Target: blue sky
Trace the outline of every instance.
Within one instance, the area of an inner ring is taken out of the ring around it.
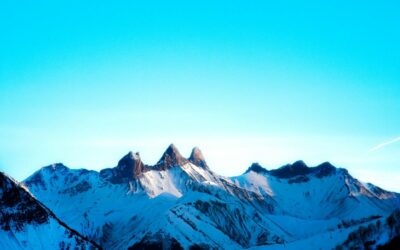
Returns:
[[[398,1],[337,1],[330,3],[315,1],[304,3],[293,1],[218,1],[84,1],[5,1],[0,2],[0,168],[20,181],[40,167],[55,162],[64,162],[67,166],[97,169],[113,166],[129,150],[140,151],[144,162],[155,163],[169,143],[174,142],[183,154],[189,155],[192,145],[201,147],[212,169],[223,175],[240,175],[252,162],[257,161],[270,169],[301,158],[312,166],[326,160],[348,169],[356,177],[399,192],[400,160],[400,114],[400,5]]]

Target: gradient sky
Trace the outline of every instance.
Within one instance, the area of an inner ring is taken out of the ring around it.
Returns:
[[[100,169],[115,166],[118,160],[130,150],[139,151],[147,164],[154,164],[172,141],[186,156],[194,145],[201,147],[213,171],[228,176],[239,175],[253,162],[257,161],[269,169],[300,159],[311,165],[326,161],[348,169],[355,177],[400,192],[400,1],[308,1],[304,4],[293,1],[53,1],[16,1],[2,0],[0,7],[0,169],[21,181],[40,167],[56,162],[62,162],[72,168]]]

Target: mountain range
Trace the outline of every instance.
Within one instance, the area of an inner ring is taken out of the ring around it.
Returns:
[[[208,165],[200,149],[194,148],[188,158],[183,157],[172,143],[155,165],[148,165],[142,162],[139,153],[130,152],[119,160],[116,166],[98,171],[83,169],[71,169],[60,163],[41,168],[21,183],[4,174],[0,174],[0,249],[181,249],[374,249],[399,249],[400,225],[400,194],[384,190],[369,183],[364,183],[351,176],[346,169],[338,168],[327,162],[311,168],[301,160],[273,170],[268,170],[254,162],[241,176],[225,177],[214,173]]]

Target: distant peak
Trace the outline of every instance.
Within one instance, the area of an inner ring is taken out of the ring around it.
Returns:
[[[104,169],[100,171],[100,175],[104,178],[107,179],[113,183],[123,183],[134,179],[144,172],[148,170],[147,166],[142,163],[140,156],[138,152],[134,153],[131,151],[120,159],[117,166],[113,168],[109,169]]]
[[[264,168],[257,162],[253,163],[251,163],[253,164],[249,167],[245,173],[250,173],[248,172],[252,171],[256,173],[262,174],[263,173],[267,173],[268,171],[268,170]]]
[[[124,156],[120,159],[117,166],[113,168],[108,169],[104,169],[100,171],[100,175],[104,178],[108,180],[113,183],[124,183],[135,179],[144,172],[148,171],[149,167],[142,162],[140,156],[139,152],[134,153],[131,151]]]
[[[64,171],[70,168],[66,167],[63,163],[55,163],[50,165],[49,165],[42,168],[42,170],[46,170],[51,172],[60,171]]]
[[[317,167],[322,168],[336,168],[329,162],[324,162],[322,163],[317,166]]]
[[[131,151],[129,151],[127,155],[124,156],[121,160],[125,158],[128,158],[134,160],[141,160],[139,152],[134,153]]]
[[[209,169],[209,168],[201,151],[198,147],[194,147],[189,158],[189,161],[195,165],[201,167],[205,169]]]
[[[304,162],[305,161],[298,160],[300,161],[297,161],[292,164],[288,164],[277,169],[273,170],[270,171],[270,174],[276,177],[281,178],[291,178],[295,176],[308,174],[312,171],[311,170]]]
[[[326,176],[328,176],[336,172],[336,167],[334,166],[329,162],[325,162],[315,167],[314,172],[316,172],[316,176],[320,178]]]
[[[320,178],[331,175],[332,174],[336,172],[336,167],[334,167],[331,163],[327,162],[325,162],[315,167],[308,167],[303,161],[299,160],[300,161],[297,161],[292,164],[288,164],[278,169],[272,170],[271,169],[270,174],[276,177],[281,178],[291,178],[297,176],[313,174],[317,177]]]
[[[170,167],[176,166],[178,165],[182,165],[188,162],[188,160],[184,158],[174,144],[170,144],[169,146],[164,153],[161,158],[156,165],[155,168],[160,170],[164,170]]]
[[[117,169],[122,172],[120,173],[128,177],[136,177],[142,173],[143,169],[143,164],[141,160],[139,152],[134,153],[131,151],[121,159],[118,163]]]
[[[295,162],[291,165],[292,168],[297,169],[308,169],[308,167],[305,163],[304,161],[300,160],[299,160]]]
[[[179,151],[176,146],[172,143],[168,146],[168,147],[165,152],[166,153],[170,155],[174,154],[178,154],[180,155]]]
[[[194,147],[192,150],[190,158],[195,158],[199,159],[204,160],[204,157],[201,151],[198,147]]]

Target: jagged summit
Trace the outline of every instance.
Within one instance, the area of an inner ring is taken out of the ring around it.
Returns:
[[[134,153],[131,151],[123,157],[119,161],[117,166],[113,168],[104,169],[100,171],[100,176],[105,179],[113,183],[125,183],[129,181],[135,180],[142,174],[152,170],[159,171],[168,169],[177,166],[182,166],[187,163],[189,163],[189,160],[182,156],[177,148],[174,144],[170,144],[158,162],[154,165],[147,165],[143,163],[138,152]],[[196,165],[205,169],[209,169],[201,152],[198,148],[194,148],[190,158],[190,162]]]
[[[245,174],[251,171],[261,174],[265,174],[267,173],[275,177],[286,179],[292,178],[298,176],[303,176],[307,175],[312,174],[319,178],[333,174],[337,168],[333,166],[330,162],[326,162],[322,163],[315,167],[309,167],[303,160],[298,160],[292,164],[288,164],[281,167],[277,169],[272,170],[268,170],[264,168],[258,163],[254,163],[246,170]]]
[[[188,161],[188,160],[181,155],[179,151],[175,146],[174,144],[170,144],[169,146],[164,153],[161,158],[158,162],[154,167],[154,169],[159,170],[164,170],[174,166],[180,165],[181,166],[189,162]]]
[[[336,171],[336,167],[334,167],[331,163],[327,162],[325,162],[315,167],[309,167],[304,161],[298,160],[300,161],[297,161],[292,164],[288,164],[277,169],[269,171],[270,174],[276,177],[281,178],[290,178],[303,175],[314,174],[319,178],[330,175]]]
[[[205,169],[209,169],[209,168],[201,151],[198,147],[194,147],[189,158],[189,161],[195,165],[201,167]]]
[[[400,195],[360,182],[342,169],[337,169],[331,164],[327,162],[309,168],[303,161],[295,162],[274,170],[267,170],[258,163],[253,163],[244,174],[233,177],[225,177],[200,167],[204,157],[198,148],[193,149],[190,157],[185,160],[174,145],[169,145],[157,165],[144,165],[138,153],[130,152],[124,155],[115,167],[97,172],[71,169],[64,171],[42,171],[40,176],[31,176],[24,184],[27,188],[66,223],[104,246],[104,249],[191,249],[204,248],[247,249],[255,247],[264,248],[284,248],[290,244],[290,249],[301,249],[317,240],[314,249],[320,249],[318,242],[328,242],[338,235],[337,240],[325,249],[333,249],[351,230],[363,226],[368,222],[387,215],[400,206]],[[0,221],[4,218],[0,212]]]
[[[302,175],[306,175],[310,173],[310,169],[303,161],[299,160],[300,161],[297,161],[292,164],[288,164],[277,169],[271,170],[270,173],[272,175],[279,178],[291,178],[295,176]]]
[[[249,173],[251,171],[262,174],[264,173],[268,173],[269,171],[261,166],[258,162],[254,162],[256,163],[252,163],[252,165],[247,169],[245,173]]]
[[[119,160],[118,165],[114,168],[110,168],[101,170],[100,173],[101,176],[106,179],[113,183],[124,183],[132,180],[137,178],[141,174],[149,170],[149,167],[142,162],[140,156],[139,152],[134,153],[131,151]]]
[[[139,152],[134,152],[130,151],[119,160],[116,167],[104,169],[100,171],[100,176],[104,179],[116,184],[121,184],[136,180],[144,173],[151,171],[163,171],[175,167],[182,166],[190,162],[195,165],[206,170],[210,170],[201,151],[198,147],[194,147],[189,158],[188,159],[182,156],[177,148],[174,144],[170,144],[167,148],[158,162],[154,165],[147,165],[142,162]],[[251,172],[251,171],[260,174],[268,174],[277,178],[290,179],[294,177],[304,176],[312,174],[319,178],[330,175],[336,171],[336,169],[330,162],[325,162],[315,167],[309,167],[303,160],[299,160],[293,163],[285,165],[277,169],[271,170],[264,169],[259,163],[254,163],[246,170],[245,174]],[[62,163],[57,163],[44,167],[38,171],[27,180],[28,184],[33,182],[42,183],[43,175],[47,175],[53,173],[62,174],[71,170]],[[81,172],[88,172],[84,169],[80,169]]]
[[[121,175],[134,178],[141,174],[145,168],[145,165],[142,163],[139,152],[134,153],[131,151],[126,155],[119,161],[117,166],[116,168],[120,171]]]

